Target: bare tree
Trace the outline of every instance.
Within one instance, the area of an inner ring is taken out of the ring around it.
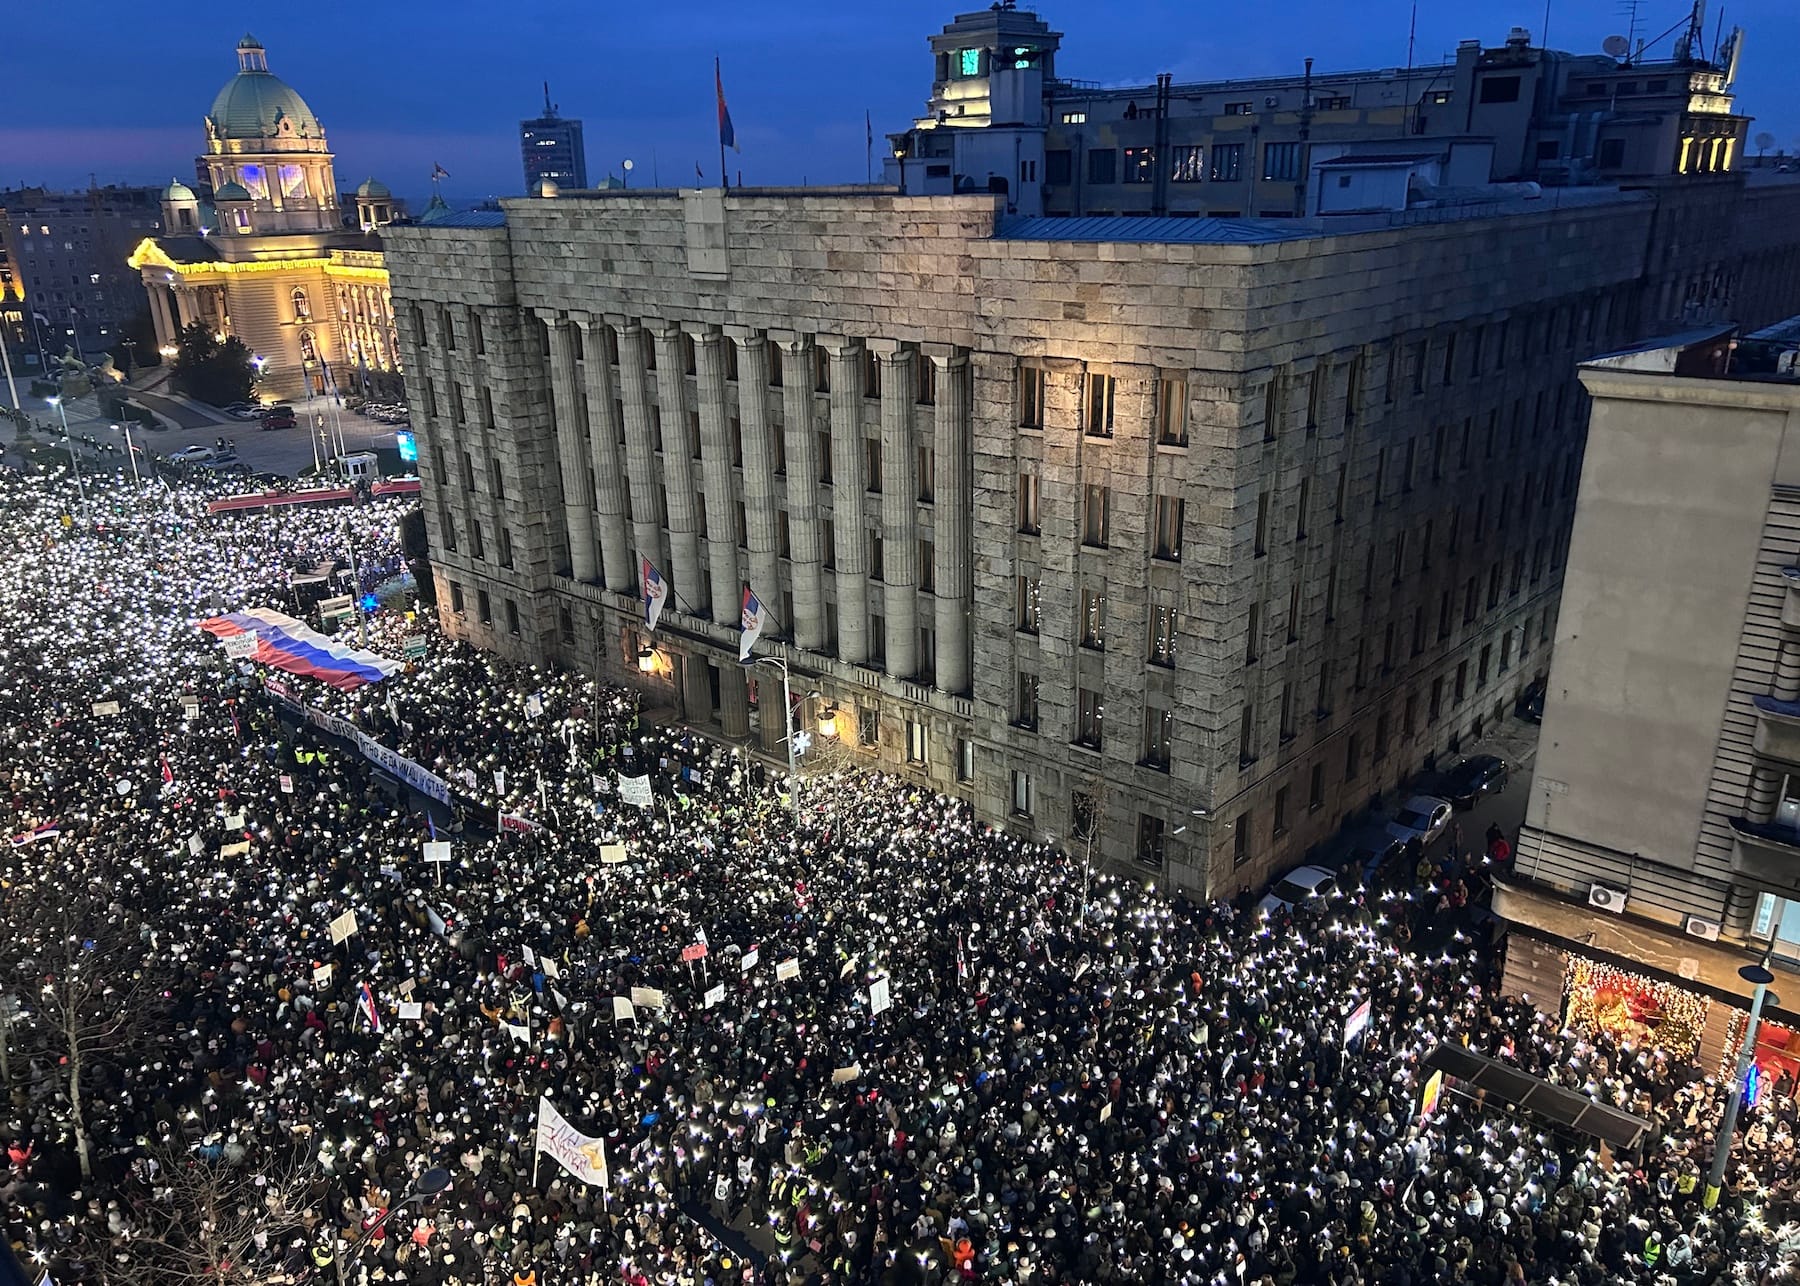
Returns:
[[[1770,147],[1774,146],[1776,142],[1775,136],[1766,130],[1756,135],[1754,141],[1758,149],[1758,157],[1759,163]]]
[[[47,940],[30,960],[42,984],[34,1002],[40,1018],[36,1031],[49,1051],[63,1059],[71,1121],[82,1178],[92,1178],[91,1145],[86,1122],[83,1078],[99,1061],[127,1053],[147,1022],[158,997],[147,946],[127,910],[95,889],[73,892],[62,905],[44,916]]]
[[[154,1226],[136,1229],[108,1261],[108,1280],[132,1286],[248,1286],[275,1281],[284,1245],[306,1224],[310,1192],[321,1176],[310,1155],[302,1149],[263,1151],[234,1164],[169,1149],[156,1149],[138,1166],[151,1195],[140,1211]]]

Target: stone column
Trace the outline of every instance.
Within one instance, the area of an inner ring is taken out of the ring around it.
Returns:
[[[972,519],[969,366],[967,354],[954,352],[930,357],[935,366],[937,400],[934,427],[935,476],[933,480],[936,682],[940,690],[953,694],[966,694],[970,686],[971,536]]]
[[[175,286],[173,290],[179,326],[183,330],[197,318],[197,311],[190,286]]]
[[[700,326],[689,330],[696,348],[697,406],[700,423],[703,481],[707,520],[707,559],[714,619],[722,624],[732,619],[732,610],[741,602],[742,586],[737,550],[733,465],[725,371],[724,339],[718,331]],[[772,590],[755,586],[759,596]]]
[[[708,585],[701,573],[696,498],[698,489],[689,448],[685,378],[680,327],[660,324],[653,334],[656,347],[658,402],[663,438],[663,474],[668,515],[671,566],[663,571],[688,610],[700,615],[713,614]],[[736,600],[724,607],[729,620]]]
[[[177,332],[171,312],[167,287],[159,283],[151,283],[147,290],[156,336],[158,348],[175,344],[177,337]]]
[[[630,593],[636,584],[626,526],[626,476],[619,443],[620,419],[615,399],[614,376],[605,352],[604,323],[588,316],[576,316],[583,338],[586,407],[600,531],[600,548],[605,586],[612,591]]]
[[[878,353],[881,364],[882,516],[886,674],[899,678],[913,678],[918,672],[918,624],[917,619],[918,545],[916,514],[918,487],[916,451],[912,435],[913,353],[886,341],[870,341],[886,350]]]
[[[571,575],[577,581],[592,582],[596,571],[592,504],[588,496],[587,473],[589,454],[586,446],[581,404],[582,392],[577,370],[575,323],[554,313],[539,313],[550,333],[552,381],[558,457],[561,476]]]
[[[722,732],[726,737],[739,738],[749,735],[749,710],[746,672],[742,666],[727,661],[720,663],[721,673],[719,718]]]
[[[821,652],[827,646],[821,536],[819,514],[820,461],[813,419],[815,401],[812,344],[803,337],[782,338],[784,428],[786,447],[786,486],[790,536],[790,574],[793,598],[794,642],[802,648]]]
[[[866,460],[861,421],[862,395],[860,384],[861,346],[853,341],[821,336],[830,356],[830,404],[832,455],[834,532],[838,621],[838,656],[843,661],[860,665],[868,661],[868,540],[865,525]]]
[[[620,363],[619,380],[621,404],[626,436],[626,464],[631,500],[633,542],[638,558],[648,558],[665,577],[671,573],[661,536],[663,502],[650,415],[649,374],[643,355],[644,332],[638,324],[620,317],[608,317],[618,335]],[[634,579],[642,573],[640,565],[630,569]],[[670,601],[665,607],[680,609],[678,604]]]
[[[724,341],[738,343],[738,404],[743,456],[742,470],[746,515],[746,545],[749,561],[749,582],[761,598],[780,609],[781,580],[777,530],[775,458],[768,414],[769,365],[765,337],[755,332],[739,332]],[[795,638],[795,621],[781,620],[782,633]]]

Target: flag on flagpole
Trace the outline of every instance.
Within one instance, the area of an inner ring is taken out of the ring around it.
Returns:
[[[547,1153],[573,1176],[586,1183],[604,1188],[609,1184],[604,1138],[588,1136],[577,1130],[564,1119],[546,1096],[540,1098],[534,1154]]]
[[[166,755],[161,756],[160,764],[162,780],[165,786],[172,786],[174,783],[174,775]]]
[[[381,1021],[374,994],[367,982],[362,982],[359,987],[358,1009],[369,1024],[371,1031],[377,1033],[381,1032]]]
[[[668,590],[666,582],[648,558],[642,558],[642,594],[644,602],[646,628],[654,631],[666,602]]]
[[[433,181],[450,178],[450,173],[439,164],[435,163],[431,177]]]
[[[747,584],[743,594],[741,617],[740,661],[748,661],[753,645],[763,632],[764,618],[763,605]]]
[[[701,165],[697,160],[696,165],[696,177],[699,182],[704,182],[704,173]]]
[[[12,836],[10,842],[13,847],[25,847],[46,840],[56,838],[60,833],[57,821],[48,821],[31,829]]]
[[[428,824],[432,841],[436,842],[438,837],[435,825],[435,820],[428,812]]]
[[[715,80],[720,143],[721,148],[729,147],[736,151],[740,150],[736,142],[734,126],[731,119],[722,85],[722,76],[719,59],[715,56]]]

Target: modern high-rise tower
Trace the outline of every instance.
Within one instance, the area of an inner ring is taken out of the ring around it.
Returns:
[[[520,121],[520,138],[527,193],[536,195],[543,180],[550,180],[560,188],[584,189],[588,186],[582,121],[561,117],[550,99],[547,81],[544,86],[544,112],[540,118]]]

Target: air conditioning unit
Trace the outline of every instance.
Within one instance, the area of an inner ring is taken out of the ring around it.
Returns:
[[[1590,886],[1589,900],[1590,906],[1617,914],[1623,914],[1628,895],[1626,891],[1614,889],[1597,883]]]
[[[1273,95],[1269,95],[1265,97],[1265,106],[1269,108],[1273,108],[1277,106],[1279,100],[1277,96]]]
[[[1685,933],[1704,940],[1716,942],[1719,938],[1721,927],[1717,922],[1713,922],[1694,915],[1689,915],[1684,918],[1683,927]]]

